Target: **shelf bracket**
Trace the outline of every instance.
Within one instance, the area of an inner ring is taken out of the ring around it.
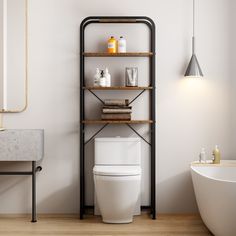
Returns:
[[[93,135],[84,143],[86,145],[87,144],[95,137],[107,126],[110,125],[108,123],[103,126],[101,127],[103,128],[101,128]]]
[[[151,143],[147,141],[144,137],[135,130],[130,124],[125,124],[135,133],[145,142],[149,145],[151,146]]]
[[[92,94],[104,105],[104,101],[98,96],[90,89],[87,90]]]
[[[130,105],[138,98],[146,91],[145,89],[143,90],[135,97],[134,98],[134,99],[130,101],[128,105]],[[98,96],[90,89],[87,90],[92,94],[104,105],[105,105],[104,101]]]
[[[128,105],[130,105],[139,97],[147,90],[142,90],[131,102],[130,101]]]

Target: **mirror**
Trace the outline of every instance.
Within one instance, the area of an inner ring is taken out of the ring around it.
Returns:
[[[27,68],[28,60],[27,29],[27,0],[0,0],[0,113],[7,113],[20,112],[24,111],[27,107],[27,81],[28,73]]]

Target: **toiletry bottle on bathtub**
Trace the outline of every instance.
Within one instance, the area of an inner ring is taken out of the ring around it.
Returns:
[[[220,164],[221,157],[220,150],[219,151],[218,145],[216,145],[213,151],[213,164]]]
[[[199,163],[205,163],[206,161],[206,155],[205,148],[202,148],[200,153],[199,156]]]

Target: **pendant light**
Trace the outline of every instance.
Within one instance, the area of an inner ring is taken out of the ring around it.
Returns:
[[[186,71],[185,76],[186,77],[203,77],[203,74],[198,61],[195,52],[195,0],[193,0],[193,28],[192,45],[192,56]]]

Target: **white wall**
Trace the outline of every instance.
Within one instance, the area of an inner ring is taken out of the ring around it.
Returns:
[[[232,59],[231,42],[232,14],[231,9],[233,0],[197,0],[197,54],[205,75],[205,80],[184,80],[183,75],[190,57],[191,45],[191,0],[158,0],[140,1],[137,7],[137,0],[130,0],[120,4],[113,0],[88,1],[80,0],[29,0],[29,51],[30,55],[29,74],[30,78],[29,89],[29,107],[25,113],[5,115],[4,123],[7,128],[45,128],[45,157],[42,163],[43,171],[38,176],[38,211],[45,213],[67,213],[78,212],[79,208],[79,62],[79,25],[83,18],[89,15],[146,15],[154,19],[157,27],[157,153],[157,212],[197,212],[189,170],[189,163],[198,157],[198,152],[202,146],[206,147],[209,155],[214,145],[219,144],[224,158],[233,158],[235,151],[231,142],[232,134],[232,125],[231,78],[232,67],[230,63]],[[1,177],[0,194],[0,212],[30,212],[30,178]],[[144,192],[142,201],[148,201],[148,197]],[[102,135],[112,135],[108,129]],[[89,193],[88,202],[93,198]],[[6,162],[4,168],[10,168]],[[92,166],[91,158],[88,164]],[[144,128],[140,132],[147,132]],[[95,34],[94,41],[98,38]],[[18,164],[19,168],[25,167]]]

